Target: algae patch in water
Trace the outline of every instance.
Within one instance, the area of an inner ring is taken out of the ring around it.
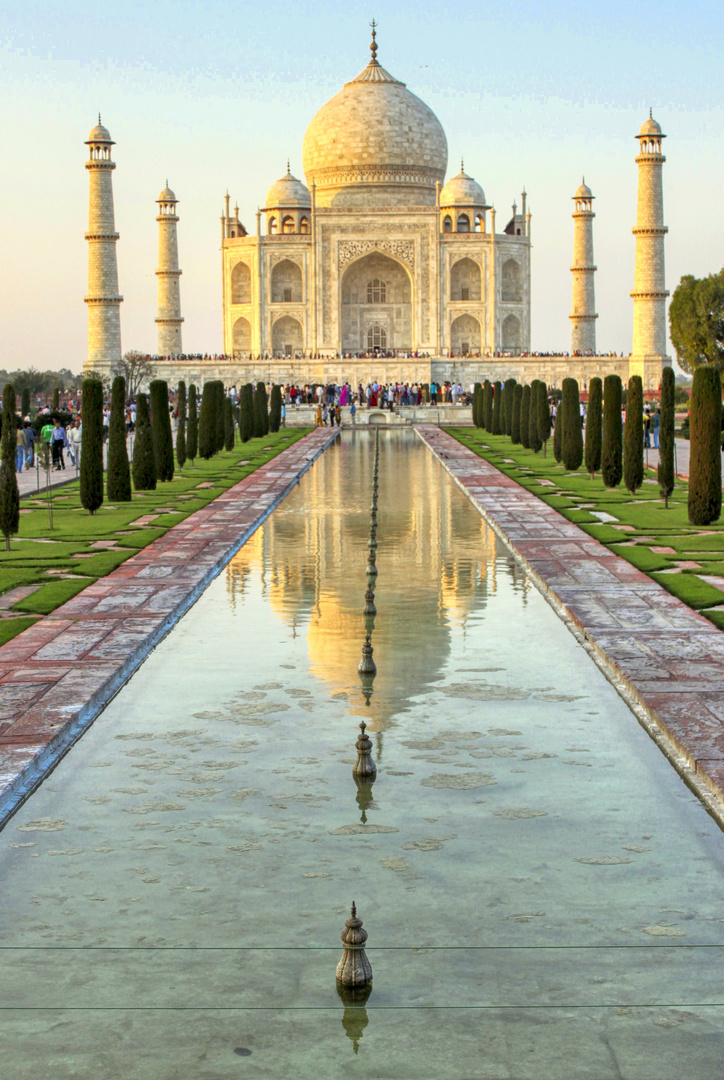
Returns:
[[[444,774],[436,774],[422,780],[421,785],[426,787],[468,790],[496,784],[496,780],[490,773],[471,772],[456,775]]]
[[[548,811],[538,810],[530,808],[508,808],[496,811],[494,815],[508,820],[529,819],[543,816],[547,816]]]

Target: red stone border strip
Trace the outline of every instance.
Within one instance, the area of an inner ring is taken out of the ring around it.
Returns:
[[[584,532],[553,509],[441,429],[422,424],[415,429],[502,540],[521,561],[535,584],[564,618],[673,764],[720,822],[724,824],[724,634],[657,583]]]
[[[93,583],[68,602],[0,648],[0,827],[90,724],[150,652],[167,633],[338,434],[325,428],[311,432],[123,563],[108,576]]]

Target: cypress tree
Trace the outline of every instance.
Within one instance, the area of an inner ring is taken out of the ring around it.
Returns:
[[[225,450],[230,451],[234,450],[235,440],[235,428],[231,398],[225,395],[224,402],[225,436]]]
[[[603,434],[601,460],[601,471],[605,487],[613,488],[620,484],[623,475],[622,462],[622,382],[618,375],[613,374],[605,377],[603,399]]]
[[[536,454],[541,450],[542,442],[538,428],[538,404],[539,388],[540,380],[534,379],[531,385],[531,391],[529,411],[529,431],[528,438],[529,446]]]
[[[483,404],[482,427],[487,431],[492,433],[492,425],[493,409],[492,386],[490,381],[486,378],[483,388]]]
[[[668,508],[668,500],[674,489],[675,483],[674,454],[675,406],[675,375],[672,367],[667,366],[663,368],[661,390],[658,479],[661,497],[665,500],[665,508]]]
[[[643,483],[644,467],[643,388],[641,376],[634,375],[629,379],[626,410],[626,419],[624,429],[623,462],[624,484],[632,496]]]
[[[215,411],[216,421],[216,450],[220,451],[224,449],[226,444],[226,426],[225,405],[226,397],[224,389],[223,381],[217,379],[216,384],[215,397],[216,407]]]
[[[562,461],[567,471],[575,471],[579,468],[583,460],[583,445],[579,390],[577,379],[569,377],[563,380],[561,405],[562,413],[561,423],[562,423],[561,441]]]
[[[146,393],[138,393],[136,400],[136,434],[134,444],[132,460],[132,467],[133,485],[136,490],[156,490],[156,472],[152,430],[148,408],[148,399]]]
[[[589,383],[589,401],[587,413],[585,435],[585,466],[592,479],[601,466],[602,446],[602,382],[600,378],[594,376]]]
[[[210,459],[216,451],[216,390],[214,382],[208,382],[204,385],[199,413],[198,434],[198,449],[199,455],[206,460]]]
[[[536,415],[538,436],[543,446],[543,451],[545,457],[547,448],[547,443],[550,437],[551,429],[550,407],[548,399],[547,385],[543,380],[538,380],[538,384],[536,400]]]
[[[17,425],[15,411],[16,396],[13,383],[7,383],[3,391],[2,434],[0,456],[0,530],[5,537],[6,549],[10,551],[10,537],[19,531],[19,492],[16,471],[16,438]]]
[[[117,376],[113,379],[109,427],[106,486],[109,502],[124,502],[132,500],[130,471],[127,448],[125,417],[125,377]]]
[[[688,505],[688,516],[691,525],[702,526],[710,524],[720,519],[722,503],[721,436],[722,404],[722,391],[720,373],[715,366],[708,364],[696,368],[694,372],[690,412],[690,455]]]
[[[282,406],[282,398],[280,386],[275,384],[272,388],[271,395],[269,421],[269,431],[274,432],[278,432],[281,424]]]
[[[52,411],[56,413],[59,409],[59,395],[60,391],[58,386],[54,386],[52,394]]]
[[[25,416],[29,416],[30,410],[30,390],[27,386],[23,388],[21,395],[21,416],[24,420]]]
[[[531,389],[530,385],[526,384],[523,387],[521,403],[520,418],[520,440],[523,447],[529,450],[530,446],[530,419]]]
[[[191,384],[189,388],[188,407],[188,431],[186,443],[186,453],[187,457],[193,464],[198,452],[198,423],[197,400],[197,393],[195,384]]]
[[[176,441],[176,459],[181,470],[187,457],[186,440],[187,401],[185,381],[181,380],[178,385],[177,398],[178,423]]]
[[[494,383],[493,409],[491,429],[491,433],[498,435],[502,433],[502,384],[499,380]]]
[[[482,385],[477,381],[474,385],[472,407],[472,415],[473,423],[477,428],[481,427],[480,417],[482,394]]]
[[[267,401],[267,396],[265,384],[261,381],[258,381],[254,395],[254,437],[262,437],[266,435],[268,426]]]
[[[504,433],[510,437],[512,434],[512,426],[513,410],[515,390],[517,383],[516,379],[512,378],[505,381],[504,412]]]
[[[246,443],[253,435],[254,426],[253,403],[253,389],[251,383],[247,383],[242,388],[240,400],[240,411],[239,422],[240,434],[242,443]]]
[[[557,463],[560,463],[562,459],[562,416],[561,401],[559,401],[556,411],[553,434],[553,445],[554,457]]]
[[[80,470],[80,502],[92,515],[103,503],[103,384],[98,378],[85,378],[82,384],[82,424],[83,428]]]
[[[514,390],[511,423],[511,441],[515,444],[521,444],[521,417],[523,388],[522,384],[516,383]]]
[[[174,457],[168,398],[168,386],[166,380],[153,380],[150,384],[150,396],[151,418],[156,475],[158,481],[169,481],[173,479],[174,471]]]

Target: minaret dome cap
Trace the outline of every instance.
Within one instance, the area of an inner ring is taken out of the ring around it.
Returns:
[[[584,179],[577,189],[574,196],[575,199],[590,199],[594,198],[591,190],[586,184]]]
[[[638,137],[649,137],[654,136],[663,137],[661,126],[653,118],[650,111],[649,117],[645,120],[640,129]]]
[[[156,201],[161,203],[178,202],[174,193],[166,183],[165,188],[160,193]]]
[[[85,145],[100,143],[115,145],[106,127],[101,124],[99,116],[99,121],[91,131],[87,140]]]

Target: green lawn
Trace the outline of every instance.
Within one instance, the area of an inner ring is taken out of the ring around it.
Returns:
[[[599,474],[592,480],[584,470],[571,474],[555,462],[550,441],[546,457],[512,444],[508,436],[494,436],[482,430],[467,428],[450,428],[452,435],[613,551],[630,562],[680,599],[709,618],[717,627],[724,628],[724,610],[714,610],[724,599],[724,523],[718,522],[703,529],[689,525],[687,513],[687,483],[678,479],[667,510],[660,496],[655,471],[648,471],[643,486],[632,497],[622,485],[614,489],[606,489]],[[702,579],[701,575],[722,577],[722,589]],[[680,568],[681,561],[698,563],[701,567]],[[597,513],[609,514],[613,521],[602,521],[596,518]],[[672,549],[663,552],[654,548]]]
[[[81,507],[77,481],[51,491],[53,529],[49,527],[48,499],[45,494],[21,499],[20,532],[11,542],[11,551],[0,550],[0,594],[21,586],[40,585],[34,593],[14,603],[0,623],[0,645],[11,639],[40,617],[50,613],[95,580],[106,575],[180,521],[195,512],[304,436],[309,429],[293,428],[237,445],[233,451],[223,451],[207,461],[197,458],[194,466],[187,462],[170,483],[159,484],[155,492],[135,492],[131,501],[117,506],[106,504],[93,516]],[[154,520],[140,525],[135,522],[154,514]]]

